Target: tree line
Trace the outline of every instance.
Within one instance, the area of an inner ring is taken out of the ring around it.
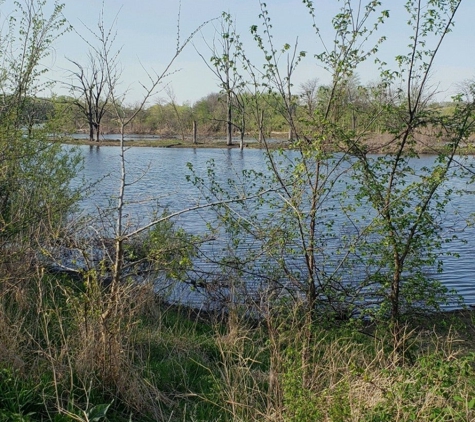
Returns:
[[[131,114],[138,110],[138,114],[128,129],[129,133],[179,138],[190,143],[193,136],[193,127],[196,126],[200,138],[205,140],[209,138],[226,137],[228,132],[227,123],[227,105],[224,93],[212,93],[192,104],[178,104],[172,99],[164,100],[149,106],[138,108],[121,104],[121,108],[125,114]],[[21,126],[30,132],[35,126],[44,126],[52,134],[60,136],[77,133],[86,133],[91,141],[100,143],[104,134],[115,134],[120,130],[112,110],[105,100],[101,100],[96,111],[86,112],[86,97],[77,99],[69,96],[56,96],[51,98],[37,97],[27,98],[20,118]],[[384,92],[376,83],[364,85],[358,84],[358,77],[352,77],[338,95],[338,103],[334,106],[341,125],[347,129],[356,131],[365,128],[376,139],[385,132],[388,124],[394,116],[387,108],[393,104],[393,98],[389,88]],[[244,137],[260,141],[274,137],[291,140],[293,135],[287,117],[281,113],[285,108],[284,101],[273,93],[267,94],[240,94],[240,105],[236,102],[230,103],[235,120],[231,120],[231,138]],[[331,87],[327,85],[318,85],[318,80],[313,79],[299,85],[299,93],[293,97],[293,113],[298,132],[302,133],[309,119],[317,112],[322,112],[331,93]],[[453,112],[453,105],[447,102],[441,103],[434,100],[430,104],[431,108],[447,114]],[[247,105],[246,113],[239,111],[243,104]]]

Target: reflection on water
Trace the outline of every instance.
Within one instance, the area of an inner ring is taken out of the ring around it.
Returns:
[[[209,160],[214,160],[216,178],[224,183],[228,180],[236,180],[244,169],[266,172],[266,160],[262,151],[253,149],[242,151],[236,149],[152,148],[143,147],[129,149],[126,154],[127,181],[126,216],[132,224],[148,221],[156,209],[176,211],[204,202],[197,190],[185,177],[189,172],[186,163],[191,163],[198,174],[205,174]],[[474,258],[475,240],[472,229],[466,226],[466,219],[475,209],[472,195],[456,196],[448,207],[444,224],[447,235],[456,234],[459,239],[443,246],[455,256],[444,257],[444,273],[439,277],[446,286],[459,292],[465,299],[468,304],[475,304],[475,262]],[[85,212],[94,214],[99,209],[106,209],[115,203],[119,189],[120,169],[119,147],[98,147],[80,146],[85,159],[84,175],[89,182],[100,181],[95,185],[91,194],[82,204]],[[204,210],[198,213],[185,213],[177,218],[178,224],[191,233],[201,234],[206,231],[206,222],[216,218],[212,210]],[[466,181],[458,179],[450,180],[450,186],[455,190],[467,190]],[[414,168],[430,163],[433,157],[424,157],[414,163]]]

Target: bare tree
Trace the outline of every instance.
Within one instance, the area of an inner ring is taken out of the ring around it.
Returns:
[[[317,104],[318,78],[314,78],[306,81],[300,84],[300,93],[299,95],[301,99],[302,104],[305,108],[307,113],[311,118],[316,108]]]
[[[121,49],[114,49],[114,44],[116,36],[116,19],[106,32],[104,24],[104,4],[98,22],[99,33],[94,32],[91,28],[86,29],[93,36],[93,41],[89,41],[83,36],[78,34],[90,48],[87,59],[87,63],[83,64],[76,60],[68,59],[74,65],[75,69],[70,71],[71,81],[69,85],[70,91],[74,99],[74,103],[84,117],[89,127],[89,140],[99,142],[101,133],[101,124],[106,113],[110,101],[111,91],[117,82],[118,76],[117,60],[120,53]],[[108,73],[114,68],[114,76]],[[106,57],[110,62],[106,63]],[[113,85],[111,89],[111,82]]]
[[[76,80],[70,84],[70,90],[74,98],[73,103],[80,111],[86,120],[89,130],[89,140],[99,142],[101,131],[101,122],[106,112],[109,99],[108,87],[105,80],[104,65],[91,51],[88,56],[88,68],[73,60],[69,61],[76,66],[76,70],[71,71],[71,76]]]
[[[166,92],[169,99],[169,103],[172,107],[177,120],[178,125],[179,127],[181,138],[183,143],[185,143],[185,129],[183,119],[178,108],[178,106],[176,100],[176,96],[173,90],[170,86],[166,86]]]

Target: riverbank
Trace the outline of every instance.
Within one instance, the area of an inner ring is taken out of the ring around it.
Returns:
[[[210,138],[200,139],[197,143],[193,143],[191,139],[183,141],[184,140],[173,137],[158,138],[156,137],[152,138],[145,135],[143,138],[125,139],[125,144],[129,147],[148,147],[171,148],[240,148],[239,140],[234,140],[232,146],[227,145],[226,140],[219,138]],[[92,142],[85,139],[61,138],[56,141],[66,144],[79,145],[88,145],[92,147],[107,146],[120,146],[120,139],[104,139],[99,142],[96,141]],[[274,138],[266,144],[273,148],[287,147],[289,144],[288,140]],[[265,144],[260,144],[257,140],[249,138],[244,140],[244,148],[265,148]]]
[[[238,139],[234,139],[233,145],[228,146],[224,138],[206,137],[200,139],[197,143],[193,143],[191,138],[182,139],[176,136],[162,137],[141,135],[128,135],[125,139],[125,144],[129,147],[185,148],[203,148],[240,149],[240,143]],[[265,143],[259,143],[255,138],[246,138],[244,142],[244,148],[263,149],[292,148],[292,143],[281,133],[275,135]],[[376,134],[365,141],[365,147],[368,153],[381,154],[390,153],[392,144],[390,134]],[[111,146],[119,146],[120,142],[119,135],[108,135],[108,137],[101,140],[92,142],[83,138],[79,138],[62,137],[55,141],[65,144],[78,145],[88,145],[92,147]],[[444,151],[448,145],[434,138],[424,137],[421,141],[417,143],[415,150],[420,154],[438,154]],[[471,155],[475,154],[475,139],[465,140],[459,147],[460,155]]]

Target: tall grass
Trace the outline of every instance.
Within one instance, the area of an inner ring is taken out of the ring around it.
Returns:
[[[470,421],[475,419],[475,355],[471,341],[474,325],[469,313],[451,317],[443,314],[432,321],[405,326],[403,347],[395,348],[388,328],[383,325],[373,326],[363,322],[311,321],[301,307],[284,306],[276,309],[263,320],[251,320],[247,311],[236,306],[225,317],[167,305],[156,297],[150,286],[124,285],[115,324],[104,320],[102,314],[108,295],[107,286],[93,284],[95,279],[86,277],[83,282],[55,278],[39,271],[26,282],[4,289],[0,298],[0,420],[111,421],[378,421]]]

